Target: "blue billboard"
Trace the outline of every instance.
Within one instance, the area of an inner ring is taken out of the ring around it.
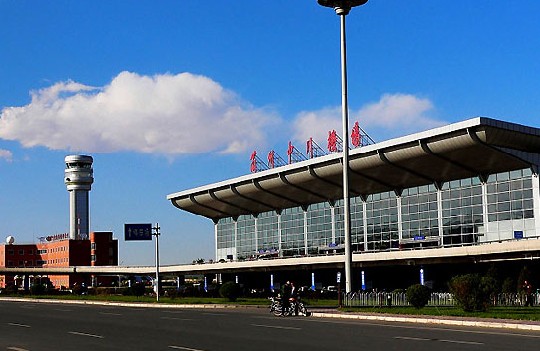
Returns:
[[[148,240],[152,240],[152,223],[146,223],[138,224],[125,224],[124,227],[125,237],[125,241]]]

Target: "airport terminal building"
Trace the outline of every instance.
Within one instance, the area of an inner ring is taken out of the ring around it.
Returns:
[[[353,265],[363,267],[367,264],[406,264],[412,260],[421,263],[423,258],[450,263],[460,257],[465,263],[469,260],[516,260],[537,258],[540,252],[540,186],[538,174],[540,163],[540,129],[479,117],[438,128],[370,145],[358,147],[349,151],[349,180]],[[167,197],[178,208],[211,219],[215,225],[216,261],[243,262],[274,257],[273,265],[285,264],[287,258],[303,259],[297,262],[320,262],[320,256],[340,256],[344,250],[342,170],[343,152],[334,152],[224,181],[172,194]]]

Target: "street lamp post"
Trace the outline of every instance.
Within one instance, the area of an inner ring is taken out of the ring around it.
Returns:
[[[341,20],[341,69],[342,91],[342,112],[343,144],[343,191],[344,213],[345,254],[345,283],[346,293],[352,292],[352,252],[351,241],[350,218],[349,183],[348,177],[349,169],[349,163],[348,118],[347,80],[346,49],[345,22],[346,15],[350,12],[351,8],[365,4],[369,0],[317,0],[320,5],[333,8]]]

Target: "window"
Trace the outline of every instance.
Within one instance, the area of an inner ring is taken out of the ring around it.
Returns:
[[[91,255],[91,261],[94,262],[96,261],[96,255]]]
[[[96,250],[96,244],[97,243],[93,242],[91,244],[91,250]]]

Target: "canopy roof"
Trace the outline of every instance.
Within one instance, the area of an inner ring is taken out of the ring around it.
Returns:
[[[349,155],[349,183],[350,196],[363,196],[388,191],[400,191],[405,188],[429,184],[441,184],[447,181],[477,176],[485,177],[490,174],[531,167],[537,173],[540,162],[540,129],[482,117],[478,117],[442,127],[350,150]],[[180,209],[215,220],[247,214],[256,215],[260,213],[328,201],[332,202],[343,198],[342,181],[342,153],[335,153],[300,162],[168,195],[167,199]]]

